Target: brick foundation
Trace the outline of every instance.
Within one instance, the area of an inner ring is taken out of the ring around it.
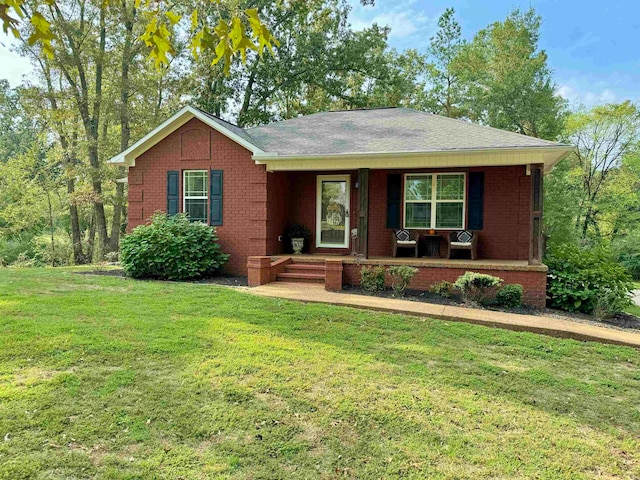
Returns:
[[[329,291],[337,291],[342,290],[343,282],[343,263],[341,259],[327,259],[325,263],[325,289]]]
[[[458,277],[468,271],[472,271],[496,276],[503,279],[505,283],[523,285],[523,303],[538,308],[544,308],[546,304],[546,283],[547,275],[545,266],[536,266],[536,268],[526,267],[522,270],[503,270],[495,268],[466,268],[430,267],[418,267],[418,272],[411,282],[409,288],[428,291],[432,285],[444,281],[454,282]],[[343,265],[343,284],[360,285],[360,271],[363,265],[351,264]],[[392,284],[388,275],[385,282],[388,287]]]

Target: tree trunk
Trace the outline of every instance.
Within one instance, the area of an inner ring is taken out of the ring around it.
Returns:
[[[46,194],[47,198],[48,208],[48,216],[50,232],[51,244],[51,266],[55,268],[55,245],[54,230],[53,215],[53,211],[50,193],[48,189],[45,189]]]
[[[122,5],[124,17],[125,35],[121,65],[120,119],[121,134],[120,145],[121,152],[129,146],[131,132],[130,131],[129,105],[130,89],[130,82],[129,78],[130,66],[133,60],[133,54],[132,50],[133,42],[133,29],[136,13],[135,7],[132,7],[130,12],[127,6],[127,1],[123,0]],[[120,234],[124,209],[124,195],[125,189],[123,183],[116,183],[116,190],[114,208],[111,229],[111,236],[109,240],[109,251],[117,251],[119,247]]]

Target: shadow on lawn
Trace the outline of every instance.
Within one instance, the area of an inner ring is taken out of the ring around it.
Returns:
[[[454,388],[469,390],[492,396],[497,396],[542,410],[553,415],[568,416],[597,429],[612,427],[636,434],[640,431],[640,415],[636,407],[640,401],[640,376],[637,369],[640,357],[634,349],[551,338],[528,333],[515,333],[485,327],[385,314],[312,304],[304,306],[283,300],[259,298],[233,293],[233,311],[215,310],[215,316],[228,316],[303,341],[317,342],[369,356],[373,360],[393,365],[405,380],[418,379]]]

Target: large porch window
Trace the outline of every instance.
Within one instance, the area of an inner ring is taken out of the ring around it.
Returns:
[[[185,170],[183,173],[184,196],[183,211],[188,214],[190,222],[200,222],[207,223],[208,191],[208,171],[204,170]]]
[[[404,227],[411,229],[464,229],[464,214],[466,178],[464,173],[443,173],[441,174],[406,174],[404,189]]]

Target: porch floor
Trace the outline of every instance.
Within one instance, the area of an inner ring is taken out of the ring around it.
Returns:
[[[452,259],[428,257],[421,257],[417,258],[411,257],[370,257],[366,259],[361,256],[332,254],[301,254],[299,255],[281,255],[273,256],[273,258],[290,258],[294,261],[311,263],[318,262],[323,262],[328,259],[340,259],[346,264],[377,265],[408,265],[416,267],[428,267],[451,268],[474,269],[512,271],[527,271],[546,272],[549,268],[543,264],[530,264],[525,260],[481,259],[476,260],[464,259]]]

